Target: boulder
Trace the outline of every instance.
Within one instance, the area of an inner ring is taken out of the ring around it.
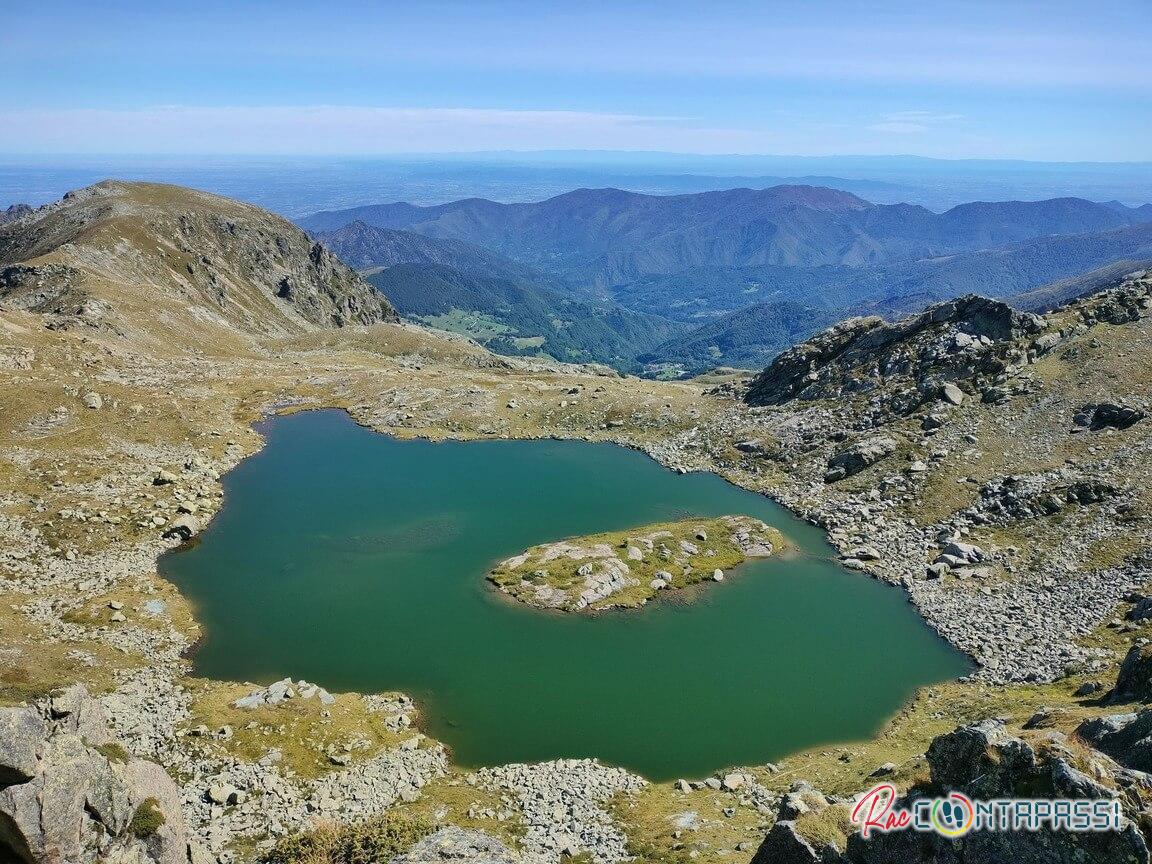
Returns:
[[[199,521],[195,516],[187,513],[179,516],[168,526],[163,535],[165,538],[185,541],[189,539],[200,532],[201,528]]]
[[[894,453],[898,445],[894,439],[886,436],[876,436],[859,442],[835,455],[828,462],[824,480],[830,483],[858,473]]]
[[[1152,697],[1152,644],[1148,645],[1135,645],[1129,650],[1121,664],[1116,683],[1112,691],[1107,698],[1107,702],[1111,704],[1137,700],[1145,700]]]
[[[1152,771],[1152,710],[1144,710],[1137,713],[1110,715],[1085,721],[1076,728],[1076,735],[1123,765],[1141,771]]]
[[[940,391],[940,398],[953,405],[961,405],[964,400],[964,391],[954,383],[949,382],[942,385]]]

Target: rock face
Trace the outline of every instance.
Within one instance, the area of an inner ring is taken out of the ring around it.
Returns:
[[[927,401],[941,399],[956,405],[964,401],[964,390],[957,382],[967,380],[983,391],[982,380],[1000,374],[1013,359],[1014,341],[1025,334],[1040,332],[1041,324],[1036,315],[1017,312],[1002,302],[970,295],[930,307],[919,315],[891,324],[878,317],[854,318],[839,324],[782,353],[752,382],[744,401],[753,406],[780,405],[794,399],[811,400],[835,398],[846,393],[868,392],[893,375],[906,377],[915,383],[897,407],[897,413],[907,413]]]
[[[295,332],[312,327],[363,325],[399,320],[388,301],[329,251],[292,224],[258,208],[174,186],[108,181],[68,194],[63,199],[0,228],[0,308],[20,308],[52,316],[51,320],[80,318],[92,326],[108,325],[118,307],[131,308],[139,304],[191,318],[201,326],[210,321],[257,334]]]
[[[857,830],[846,837],[844,844],[805,837],[799,813],[782,809],[781,816],[753,858],[753,864],[968,864],[1146,864],[1150,858],[1147,845],[1134,821],[1114,832],[974,831],[956,841],[934,834],[907,830],[885,833],[873,832],[866,841]],[[988,720],[935,738],[926,752],[933,796],[956,790],[975,799],[1015,797],[1054,797],[1076,799],[1119,798],[1129,818],[1137,819],[1138,796],[1124,792],[1131,787],[1143,788],[1150,778],[1122,768],[1102,753],[1092,755],[1092,776],[1079,768],[1078,747],[1066,746],[1062,735],[1052,732],[1041,748],[1008,733],[998,721]],[[821,811],[820,796],[810,794],[804,799]],[[910,808],[911,798],[904,795],[895,806]],[[842,806],[828,801],[824,807]]]
[[[130,757],[111,735],[101,706],[78,684],[38,706],[0,709],[0,859],[4,853],[28,864],[72,864],[102,860],[186,864],[199,849],[190,846],[177,786],[158,764]]]
[[[33,208],[29,205],[21,203],[11,205],[4,210],[0,211],[0,225],[15,221],[33,212]]]

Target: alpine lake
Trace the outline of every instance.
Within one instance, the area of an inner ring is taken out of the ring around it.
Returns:
[[[268,419],[259,425],[267,446],[224,477],[225,506],[197,541],[162,557],[161,572],[195,602],[205,635],[193,659],[198,675],[264,683],[288,676],[307,679],[335,691],[404,691],[418,700],[421,730],[451,746],[455,762],[467,767],[593,756],[658,780],[702,776],[727,766],[761,764],[807,747],[868,737],[920,686],[963,675],[973,667],[923,622],[902,591],[841,567],[819,529],[802,522],[768,499],[705,473],[677,475],[640,453],[616,445],[554,440],[453,442],[403,441],[362,428],[340,411],[315,411]],[[643,608],[584,614],[542,612],[507,599],[485,580],[493,564],[538,543],[682,518],[750,514],[781,530],[796,549],[739,566],[724,581],[675,595],[662,594]]]

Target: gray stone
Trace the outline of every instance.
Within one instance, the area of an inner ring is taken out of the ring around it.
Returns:
[[[949,382],[942,385],[940,393],[942,399],[954,405],[961,405],[965,399],[964,392],[956,384]]]
[[[177,517],[167,528],[164,533],[164,537],[183,540],[187,540],[200,532],[201,528],[200,524],[196,517],[190,514],[184,514]]]
[[[27,782],[37,774],[40,748],[47,733],[43,718],[34,708],[0,708],[0,786]]]

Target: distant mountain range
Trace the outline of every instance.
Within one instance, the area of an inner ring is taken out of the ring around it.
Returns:
[[[644,333],[657,333],[654,317],[695,324],[695,332],[665,321],[672,340],[665,346],[635,345],[631,356],[664,367],[677,364],[689,372],[719,364],[760,366],[784,339],[807,336],[821,324],[857,310],[895,316],[961,294],[976,292],[997,297],[1010,297],[1120,261],[1152,258],[1152,204],[1135,207],[1066,197],[1034,202],[973,202],[936,213],[914,204],[876,205],[846,191],[815,186],[791,185],[660,197],[612,189],[581,189],[536,203],[506,204],[473,198],[430,207],[397,203],[318,213],[299,221],[346,261],[365,272],[402,263],[449,267],[469,276],[501,279],[547,291],[546,300],[596,301],[596,321],[627,319],[617,305],[645,316]],[[436,302],[416,303],[413,290],[402,291],[395,273],[386,280],[392,292],[406,295],[412,309],[436,307]],[[475,303],[507,293],[472,290]],[[445,277],[421,282],[427,290]],[[612,343],[612,357],[624,347]],[[492,308],[470,310],[491,315]]]

